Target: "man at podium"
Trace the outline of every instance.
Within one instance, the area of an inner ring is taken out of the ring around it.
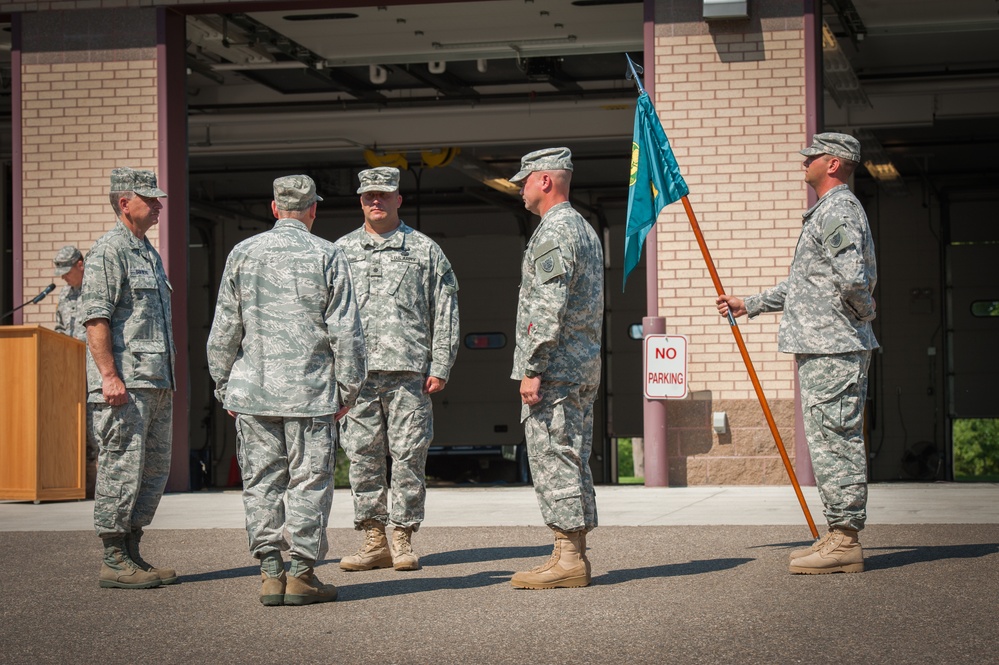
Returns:
[[[55,331],[86,342],[86,328],[80,319],[81,291],[84,273],[84,263],[82,254],[78,248],[68,244],[58,251],[53,260],[55,268],[55,276],[60,278],[67,283],[60,292],[56,315]]]
[[[62,279],[66,284],[60,291],[56,314],[55,332],[73,337],[86,343],[86,329],[81,318],[82,314],[82,304],[81,297],[84,272],[84,259],[79,249],[72,245],[66,245],[59,250],[53,259],[55,276]],[[93,498],[96,479],[96,466],[98,454],[98,446],[94,435],[89,410],[86,426],[86,498]]]
[[[175,353],[171,317],[171,289],[160,257],[145,235],[158,221],[165,193],[158,188],[154,172],[119,167],[111,171],[110,201],[117,217],[114,227],[97,241],[86,256],[82,294],[83,321],[87,329],[88,407],[99,449],[94,515],[95,529],[105,548],[99,580],[101,588],[149,588],[177,581],[175,570],[155,568],[143,560],[138,550],[143,528],[151,522],[167,482],[172,446],[172,405],[175,386],[174,363]]]

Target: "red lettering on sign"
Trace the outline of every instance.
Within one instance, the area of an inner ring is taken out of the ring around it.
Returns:
[[[683,385],[684,381],[684,374],[681,372],[650,372],[648,375],[648,383],[653,384],[662,384]]]

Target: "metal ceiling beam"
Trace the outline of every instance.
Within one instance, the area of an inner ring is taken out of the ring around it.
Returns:
[[[186,57],[186,67],[192,71],[201,75],[220,85],[224,84],[224,77],[211,69],[211,66],[204,63],[188,53]]]
[[[232,23],[247,33],[255,42],[265,44],[282,55],[304,64],[307,75],[317,78],[337,90],[362,100],[384,102],[386,98],[361,80],[326,67],[325,59],[320,55],[247,15],[242,13],[225,14],[222,19]]]
[[[858,47],[860,42],[864,40],[867,34],[867,29],[853,3],[852,0],[825,0],[839,17],[841,24],[847,32],[855,47]]]
[[[446,96],[455,96],[463,99],[478,100],[481,96],[474,88],[465,81],[451,73],[434,74],[429,71],[428,65],[415,63],[401,66],[387,66],[387,69],[403,73],[435,89]]]
[[[575,81],[570,79],[559,73],[560,74],[554,74],[549,78],[548,83],[560,91],[568,93],[581,93],[585,90]]]

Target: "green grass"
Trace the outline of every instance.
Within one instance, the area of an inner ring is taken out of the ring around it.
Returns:
[[[645,481],[643,477],[627,476],[618,476],[618,483],[622,485],[643,485]]]
[[[336,463],[334,477],[334,488],[350,488],[349,477],[349,468],[350,464],[343,449],[338,446],[336,454]]]
[[[994,483],[999,482],[999,475],[995,474],[975,475],[959,475],[955,472],[955,481],[960,482],[975,482]]]

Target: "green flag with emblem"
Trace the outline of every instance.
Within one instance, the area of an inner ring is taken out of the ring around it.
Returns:
[[[667,205],[676,201],[687,195],[689,190],[681,174],[668,140],[648,94],[642,89],[637,102],[633,138],[625,245],[623,289],[629,274],[639,263],[645,238],[655,223],[661,210]]]

